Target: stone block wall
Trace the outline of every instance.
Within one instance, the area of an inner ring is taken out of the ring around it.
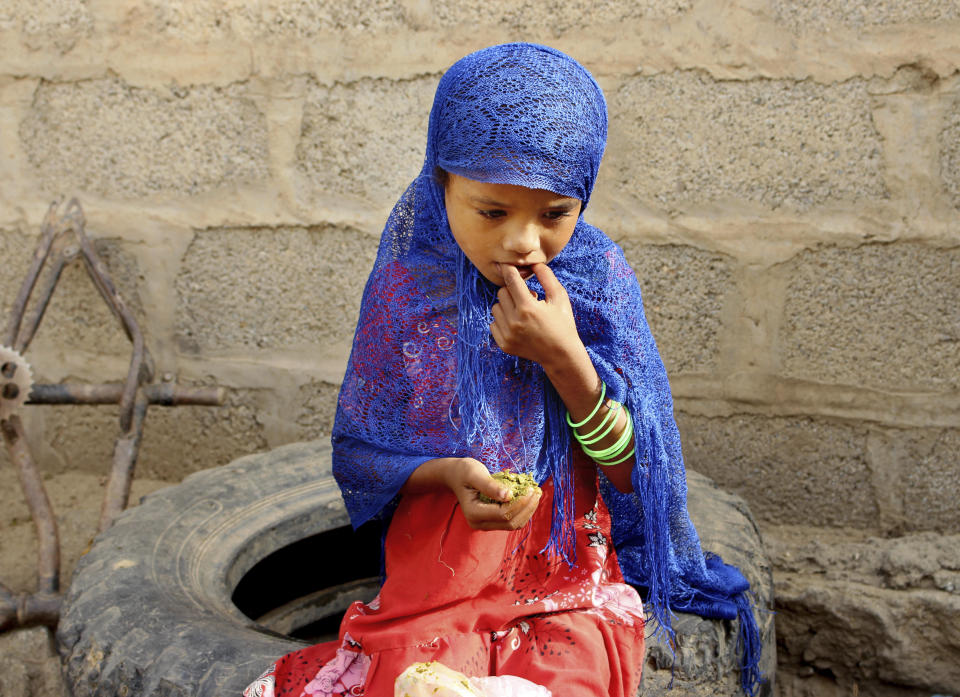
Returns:
[[[51,199],[77,195],[101,255],[143,326],[160,375],[188,384],[220,384],[232,390],[224,407],[151,408],[137,474],[169,481],[247,453],[328,434],[362,289],[382,225],[393,203],[421,166],[431,96],[442,71],[465,52],[505,40],[549,43],[583,61],[605,89],[610,113],[610,143],[587,218],[621,243],[643,284],[648,317],[670,373],[688,464],[745,497],[766,530],[828,529],[870,536],[951,535],[960,528],[960,4],[957,0],[884,1],[688,0],[602,1],[294,0],[7,0],[0,9],[0,198],[0,309],[8,312]],[[68,269],[28,358],[43,381],[120,379],[127,367],[126,340],[81,270]],[[106,473],[117,417],[110,407],[28,407],[28,429],[44,471]],[[849,668],[857,680],[896,681]]]

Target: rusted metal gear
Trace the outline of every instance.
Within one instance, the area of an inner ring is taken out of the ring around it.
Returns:
[[[31,369],[29,364],[21,354],[15,350],[6,346],[0,345],[0,421],[5,421],[19,409],[27,400],[30,394],[33,382]]]

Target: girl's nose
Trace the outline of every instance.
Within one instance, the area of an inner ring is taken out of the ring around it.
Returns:
[[[538,249],[540,242],[540,235],[538,226],[532,222],[524,222],[516,225],[507,230],[503,241],[503,245],[506,250],[519,255],[526,255]]]

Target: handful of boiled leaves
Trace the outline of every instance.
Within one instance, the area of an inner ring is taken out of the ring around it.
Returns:
[[[529,489],[538,489],[537,483],[531,475],[524,473],[519,473],[507,471],[501,471],[492,474],[492,477],[506,486],[510,493],[510,501],[522,496]],[[478,495],[479,500],[485,503],[505,503],[497,500],[480,493]]]

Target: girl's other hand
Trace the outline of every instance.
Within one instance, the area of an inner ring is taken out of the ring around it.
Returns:
[[[494,320],[490,327],[491,333],[497,344],[505,353],[534,361],[545,367],[548,363],[562,361],[583,351],[583,345],[578,334],[571,304],[566,290],[546,264],[538,263],[531,267],[544,290],[545,298],[541,300],[528,288],[516,267],[506,264],[499,266],[506,284],[497,293],[498,301],[491,309]]]
[[[526,494],[511,501],[508,489],[492,477],[485,466],[474,458],[461,458],[459,467],[453,468],[448,484],[458,500],[466,520],[472,528],[480,530],[516,530],[522,528],[530,520],[538,505],[543,492],[537,488],[530,489]],[[478,498],[480,494],[504,503],[485,503]]]

